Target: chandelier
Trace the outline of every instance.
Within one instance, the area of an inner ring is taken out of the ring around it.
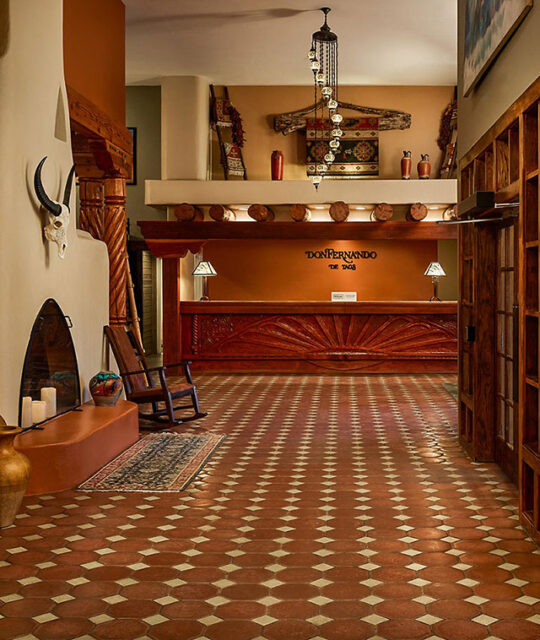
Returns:
[[[331,9],[326,6],[320,9],[324,14],[324,23],[319,30],[312,35],[311,47],[309,53],[309,58],[314,79],[314,104],[315,120],[314,135],[316,144],[319,134],[323,141],[328,140],[328,148],[323,158],[324,162],[318,162],[312,180],[316,190],[334,160],[340,146],[340,139],[343,134],[340,125],[343,119],[342,115],[337,112],[338,104],[338,39],[336,34],[331,31],[327,23],[327,16]]]

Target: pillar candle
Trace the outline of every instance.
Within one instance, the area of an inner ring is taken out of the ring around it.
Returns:
[[[41,400],[46,403],[46,417],[50,418],[56,415],[56,388],[52,387],[42,387],[41,390]]]
[[[47,417],[46,412],[46,405],[45,401],[32,401],[32,421],[34,424],[45,421]]]
[[[26,396],[22,398],[21,423],[21,427],[28,427],[33,424],[32,413],[32,400],[31,396]]]

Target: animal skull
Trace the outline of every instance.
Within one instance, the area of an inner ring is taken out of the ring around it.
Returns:
[[[69,203],[75,166],[73,166],[68,176],[65,187],[64,193],[63,202],[59,203],[49,198],[44,189],[41,177],[41,171],[46,158],[45,156],[40,162],[36,170],[34,178],[34,186],[36,194],[43,207],[47,210],[49,222],[44,229],[44,235],[48,240],[57,244],[59,257],[64,258],[67,245],[67,231],[69,226],[70,216],[70,212]]]
[[[67,234],[70,218],[70,211],[68,207],[64,205],[61,205],[62,211],[59,215],[48,213],[49,222],[44,229],[44,235],[48,240],[57,244],[58,248],[58,254],[60,258],[64,258],[66,249],[68,244],[67,238]]]

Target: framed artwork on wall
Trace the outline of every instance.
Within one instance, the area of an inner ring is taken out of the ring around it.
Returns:
[[[463,72],[463,92],[465,96],[469,95],[521,22],[533,5],[533,0],[466,0],[465,27],[465,48]]]
[[[128,185],[137,185],[137,127],[127,127],[127,128],[131,134],[132,138],[133,150],[133,167],[132,178],[125,183]]]

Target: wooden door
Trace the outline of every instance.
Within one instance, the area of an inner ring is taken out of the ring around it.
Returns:
[[[495,460],[513,481],[517,480],[518,443],[518,339],[517,258],[517,243],[518,235],[515,223],[498,228],[497,235],[497,296],[496,315],[497,319],[496,366],[496,387]]]

